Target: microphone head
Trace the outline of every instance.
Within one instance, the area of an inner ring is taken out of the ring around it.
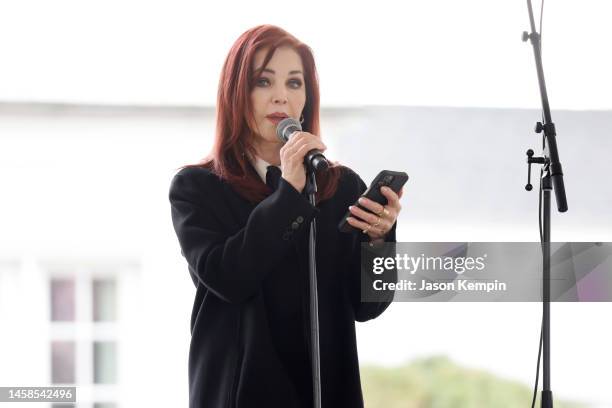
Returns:
[[[276,133],[279,140],[286,144],[292,134],[297,131],[301,131],[302,129],[300,122],[293,118],[287,117],[279,122],[276,129]]]

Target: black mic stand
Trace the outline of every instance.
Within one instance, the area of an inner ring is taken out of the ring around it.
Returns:
[[[533,188],[530,183],[530,172],[532,163],[544,164],[541,188],[543,193],[543,229],[541,238],[542,244],[543,268],[543,286],[542,290],[543,298],[542,342],[543,350],[543,388],[541,398],[541,408],[553,408],[552,390],[550,384],[550,218],[551,214],[550,205],[550,191],[554,188],[558,211],[563,212],[567,211],[567,204],[562,169],[557,149],[555,125],[552,121],[542,66],[540,42],[540,34],[536,32],[532,9],[531,0],[527,0],[531,29],[531,35],[523,31],[523,41],[530,40],[533,47],[543,111],[544,124],[538,122],[535,131],[539,133],[544,132],[546,143],[543,150],[543,157],[532,158],[533,152],[530,148],[527,153],[528,171],[528,183],[525,188],[529,191]]]
[[[318,301],[316,266],[316,255],[315,251],[316,245],[316,218],[313,218],[310,223],[309,244],[309,262],[310,304],[310,327],[311,349],[311,355],[313,382],[313,402],[315,408],[321,408],[321,391],[320,368],[319,334]],[[306,178],[305,191],[311,205],[316,206],[315,195],[317,188],[315,170],[310,160],[306,160]]]

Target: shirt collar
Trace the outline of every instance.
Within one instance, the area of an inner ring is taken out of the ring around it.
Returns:
[[[264,183],[266,182],[267,167],[272,165],[260,157],[256,155],[255,156],[255,160],[251,159],[251,164],[252,162],[253,166]],[[280,170],[280,166],[275,166],[278,167]]]

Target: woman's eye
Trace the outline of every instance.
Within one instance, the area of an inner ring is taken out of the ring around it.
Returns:
[[[297,89],[301,87],[302,83],[302,81],[297,79],[295,80],[290,80],[291,87],[295,89]]]
[[[266,78],[262,78],[264,77],[260,78],[256,81],[256,85],[259,86],[265,86],[269,84],[269,80]]]

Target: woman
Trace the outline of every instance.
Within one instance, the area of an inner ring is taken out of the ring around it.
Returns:
[[[189,387],[191,408],[252,407],[309,407],[313,405],[310,354],[308,272],[308,231],[311,220],[316,220],[322,407],[362,407],[363,403],[360,382],[354,322],[372,319],[384,312],[390,301],[375,303],[360,302],[360,243],[369,241],[394,242],[396,221],[400,209],[399,196],[390,190],[383,190],[389,205],[363,201],[367,211],[352,207],[351,224],[364,232],[359,234],[340,233],[336,227],[347,210],[367,187],[356,173],[336,162],[323,174],[317,174],[316,206],[312,206],[303,191],[306,180],[303,161],[306,153],[314,148],[324,152],[327,148],[319,136],[319,94],[314,60],[310,48],[279,27],[264,25],[246,31],[234,44],[225,62],[220,79],[217,106],[217,131],[212,153],[201,163],[183,167],[172,179],[169,194],[173,224],[196,291],[191,318],[191,340],[189,356]],[[303,131],[295,135],[284,145],[276,138],[276,124],[286,116],[302,121]]]

